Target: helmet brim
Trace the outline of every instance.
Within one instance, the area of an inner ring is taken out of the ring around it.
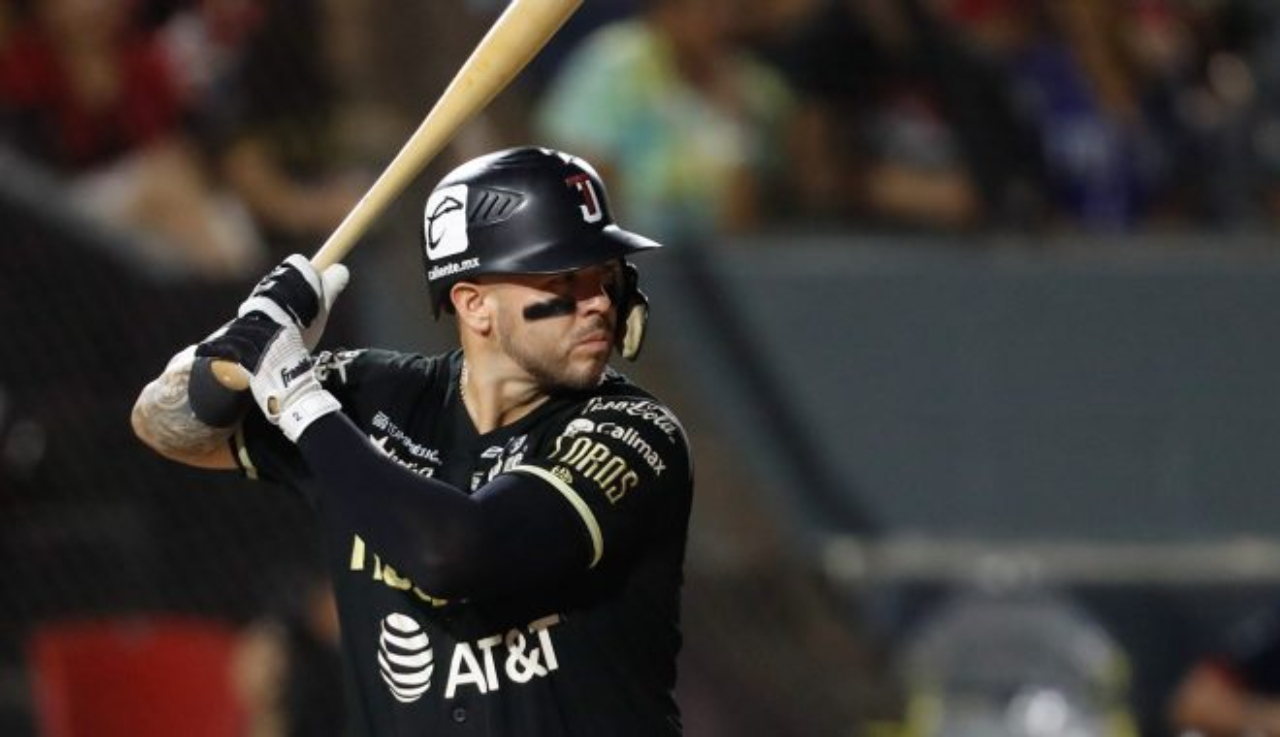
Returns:
[[[662,248],[661,243],[611,224],[592,234],[589,239],[579,240],[575,248],[564,248],[557,244],[546,244],[540,253],[523,253],[510,264],[490,262],[484,269],[483,274],[551,274],[567,272],[623,258],[637,253]]]
[[[649,250],[661,248],[662,244],[649,238],[624,229],[614,224],[609,224],[601,232],[600,237],[602,241],[608,241],[614,244],[620,251],[614,256],[602,260],[607,261],[611,259]]]

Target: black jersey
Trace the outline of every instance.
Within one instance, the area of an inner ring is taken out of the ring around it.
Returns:
[[[692,471],[687,438],[672,412],[611,369],[598,389],[551,398],[519,422],[478,436],[459,395],[460,351],[432,357],[367,350],[320,355],[316,369],[326,387],[342,402],[344,412],[391,462],[472,493],[498,474],[522,474],[538,481],[554,504],[568,505],[581,521],[581,573],[551,588],[519,590],[482,600],[444,601],[431,597],[429,582],[412,582],[325,506],[324,498],[309,489],[310,474],[297,449],[255,413],[237,437],[237,455],[247,474],[287,484],[306,494],[316,506],[326,542],[342,627],[342,644],[355,693],[356,728],[376,737],[444,735],[645,735],[679,735],[680,718],[674,695],[682,570],[692,491]]]

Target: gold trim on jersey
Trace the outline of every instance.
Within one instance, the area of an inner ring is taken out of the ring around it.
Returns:
[[[603,537],[602,532],[593,512],[586,503],[569,484],[548,470],[536,466],[522,465],[511,469],[511,472],[524,472],[545,481],[561,494],[574,508],[582,519],[591,538],[593,549],[593,557],[588,567],[594,568],[603,556]]]
[[[243,428],[243,423],[236,430],[234,436],[234,446],[236,458],[245,474],[248,479],[257,480],[259,477],[258,471],[249,454]]]

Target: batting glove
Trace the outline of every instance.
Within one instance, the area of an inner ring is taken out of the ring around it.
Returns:
[[[341,409],[341,404],[332,394],[323,388],[313,371],[314,362],[298,328],[292,324],[279,327],[268,341],[250,379],[250,388],[255,399],[267,419],[278,426],[290,441],[295,442],[310,424],[321,417]]]
[[[237,317],[217,330],[196,346],[195,355],[198,359],[215,359],[231,361],[242,366],[251,373],[256,369],[267,346],[277,333],[283,326],[261,313],[251,313],[241,317]]]
[[[249,388],[253,398],[269,421],[280,426],[283,433],[293,442],[317,418],[340,408],[338,401],[321,386],[313,374],[311,355],[296,324],[281,325],[257,311],[233,320],[196,347],[196,357],[234,361],[250,372]],[[212,423],[196,411],[197,417],[216,427],[226,425]],[[194,410],[196,395],[189,386]],[[244,392],[234,396],[244,397]]]
[[[239,422],[249,402],[246,393],[224,387],[214,376],[211,363],[215,359],[231,360],[251,373],[257,365],[266,340],[274,331],[275,327],[291,325],[301,329],[305,344],[310,351],[318,345],[332,306],[348,282],[349,273],[345,266],[336,264],[319,273],[304,256],[295,254],[288,257],[259,282],[238,309],[238,317],[212,334],[197,346],[188,386],[188,394],[192,410],[197,418],[211,427],[231,427]]]
[[[238,317],[222,326],[194,347],[194,358],[189,375],[187,393],[191,409],[196,418],[210,427],[227,428],[236,426],[253,403],[250,392],[227,388],[214,376],[213,365],[214,360],[232,362],[244,368],[250,374],[259,364],[266,346],[281,326],[261,313],[252,313],[244,317]]]
[[[296,325],[301,331],[307,350],[313,350],[318,344],[328,319],[330,309],[349,281],[349,271],[341,264],[333,264],[320,273],[308,259],[298,253],[289,256],[258,283],[249,296],[238,308],[238,317],[260,313],[279,325]]]

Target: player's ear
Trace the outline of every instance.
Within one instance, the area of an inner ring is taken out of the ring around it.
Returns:
[[[477,332],[483,333],[488,330],[492,319],[492,313],[490,301],[486,299],[486,290],[479,284],[464,281],[454,284],[450,291],[449,297],[457,315],[460,323]]]

